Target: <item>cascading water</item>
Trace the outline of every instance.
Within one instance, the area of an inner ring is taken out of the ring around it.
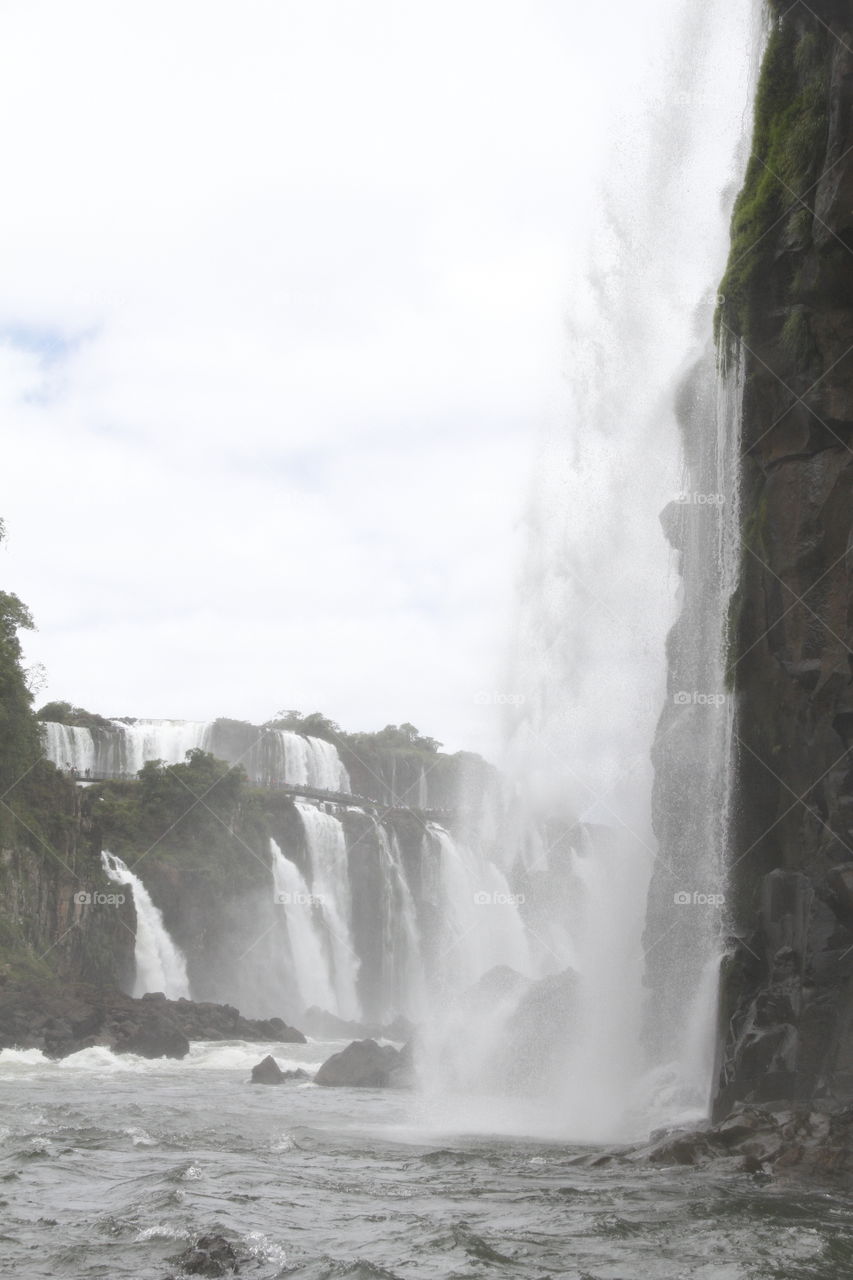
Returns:
[[[532,970],[530,943],[521,914],[520,896],[514,893],[502,869],[479,851],[457,842],[440,826],[429,824],[425,833],[426,857],[435,860],[432,882],[440,911],[439,933],[432,959],[434,978],[439,995],[455,994],[474,984],[491,969],[504,964],[526,975]]]
[[[270,845],[276,909],[284,911],[288,948],[288,977],[294,988],[295,1007],[304,1009],[314,1006],[340,1014],[327,945],[326,927],[321,917],[321,907],[296,864],[286,857],[275,840],[271,838]]]
[[[335,997],[335,1012],[344,1019],[357,1018],[361,1012],[357,992],[359,958],[353,943],[351,927],[351,903],[347,845],[345,834],[339,818],[309,803],[297,801],[296,806],[303,822],[310,869],[309,892],[319,908],[323,926],[325,949],[329,959],[329,974]]]
[[[118,856],[103,850],[101,857],[103,868],[109,879],[117,884],[130,887],[136,915],[134,996],[141,996],[149,992],[162,992],[170,999],[191,997],[185,957],[169,936],[160,911],[154,904],[140,878],[130,870]]]
[[[704,1113],[709,1103],[714,1067],[713,1049],[719,969],[724,947],[724,912],[734,736],[734,705],[728,691],[727,620],[740,566],[739,455],[743,390],[741,353],[725,352],[718,366],[710,346],[683,384],[678,406],[685,451],[684,488],[664,514],[665,529],[680,553],[684,588],[681,612],[670,639],[669,690],[654,747],[655,768],[654,819],[662,857],[651,886],[647,933],[650,942],[648,980],[653,996],[647,1021],[647,1037],[657,1069],[658,1102],[675,1112]]]
[[[379,820],[375,820],[373,834],[381,859],[381,897],[378,906],[381,949],[378,977],[379,995],[373,1002],[378,1017],[383,1021],[390,1021],[399,1011],[405,1011],[408,1017],[417,1018],[424,1013],[426,1006],[426,984],[416,904],[408,881],[398,838],[393,831],[389,833]]]
[[[577,905],[573,936],[578,983],[556,1085],[561,1128],[575,1136],[611,1138],[629,1130],[632,1084],[645,1071],[646,1047],[642,1039],[643,969],[667,955],[667,972],[693,994],[713,987],[704,968],[714,947],[706,921],[697,934],[675,915],[678,875],[685,862],[694,867],[690,887],[712,893],[719,876],[722,793],[717,785],[689,787],[682,798],[704,835],[696,840],[686,826],[679,835],[684,852],[669,888],[669,917],[644,930],[649,883],[665,874],[653,819],[650,751],[666,684],[665,638],[675,613],[672,555],[661,534],[658,516],[679,492],[679,442],[671,404],[691,347],[684,334],[710,331],[715,299],[707,287],[723,273],[728,228],[717,194],[736,175],[760,25],[759,5],[715,0],[685,16],[681,46],[664,81],[649,86],[650,108],[635,113],[641,136],[619,122],[624,148],[602,202],[606,215],[592,249],[592,266],[573,292],[568,388],[558,427],[548,437],[529,513],[527,558],[522,573],[518,627],[509,683],[515,708],[508,729],[507,769],[516,779],[523,820],[516,857],[521,866],[550,823],[580,830],[564,878]],[[688,569],[711,583],[705,592],[714,605],[704,616],[707,648],[718,653],[730,583],[730,546],[719,552],[728,567],[719,570],[717,530]],[[722,716],[712,734],[698,733],[691,750],[713,752],[715,776],[726,774],[727,733]],[[736,454],[728,415],[719,441],[712,421],[712,452],[731,472]],[[685,685],[690,695],[713,695],[720,689],[720,667]],[[552,866],[551,841],[542,837],[545,865]],[[730,517],[735,510],[730,485],[717,480],[725,489]],[[691,1020],[682,1000],[681,1029]]]
[[[158,759],[169,765],[183,763],[189,750],[202,749],[231,764],[241,765],[253,781],[266,785],[286,784],[349,794],[351,781],[335,746],[325,740],[281,729],[259,728],[238,722],[203,722],[140,719],[130,721],[112,720],[92,728],[71,726],[53,722],[42,722],[45,756],[60,768],[76,770],[78,776],[133,776],[147,763]]]

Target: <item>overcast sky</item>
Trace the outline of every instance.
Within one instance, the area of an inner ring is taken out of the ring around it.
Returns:
[[[557,412],[570,293],[595,221],[611,140],[640,108],[669,42],[678,0],[590,5],[579,0],[105,0],[6,0],[0,11],[0,273],[0,389],[4,434],[0,512],[9,526],[1,583],[29,603],[39,629],[27,642],[28,660],[45,664],[49,682],[38,698],[61,697],[106,714],[263,720],[282,707],[324,711],[352,730],[408,719],[450,746],[492,751],[492,712],[482,695],[502,691],[523,511],[541,429]]]

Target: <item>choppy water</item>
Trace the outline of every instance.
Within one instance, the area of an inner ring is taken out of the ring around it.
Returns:
[[[248,1070],[271,1046],[196,1045],[185,1063],[147,1062],[90,1049],[61,1063],[46,1063],[37,1052],[0,1053],[0,1274],[30,1278],[57,1277],[161,1280],[176,1269],[168,1260],[201,1234],[216,1230],[229,1236],[248,1260],[241,1274],[264,1280],[280,1277],[428,1280],[504,1275],[509,1280],[638,1280],[743,1280],[833,1280],[853,1274],[853,1207],[824,1193],[784,1191],[736,1172],[725,1180],[695,1171],[621,1167],[593,1169],[573,1164],[581,1149],[560,1142],[442,1132],[429,1104],[413,1096],[301,1086],[249,1087]],[[282,1065],[317,1065],[333,1045],[272,1046]]]

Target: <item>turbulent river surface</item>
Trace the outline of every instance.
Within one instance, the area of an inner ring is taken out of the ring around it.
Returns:
[[[724,1179],[688,1169],[662,1170],[616,1164],[596,1170],[576,1163],[585,1150],[565,1142],[484,1134],[460,1136],[444,1128],[431,1103],[419,1096],[288,1084],[275,1088],[248,1085],[250,1067],[271,1050],[282,1065],[314,1067],[338,1045],[196,1044],[185,1062],[147,1062],[95,1048],[53,1064],[34,1051],[0,1053],[0,1274],[24,1277],[136,1277],[160,1280],[181,1270],[171,1259],[202,1233],[226,1234],[244,1257],[243,1276],[423,1280],[492,1276],[518,1280],[564,1277],[572,1280],[833,1278],[853,1274],[853,1206],[827,1193],[784,1191],[737,1172]]]

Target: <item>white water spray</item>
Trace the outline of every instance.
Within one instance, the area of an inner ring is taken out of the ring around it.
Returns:
[[[284,784],[342,793],[350,792],[350,780],[335,745],[325,740],[287,730],[256,727],[238,722],[137,719],[133,720],[110,720],[92,728],[66,725],[56,722],[42,722],[45,756],[61,769],[72,769],[81,778],[111,776],[134,777],[145,764],[157,760],[169,765],[184,763],[188,750],[206,750],[227,763],[242,766],[253,781],[270,786]]]
[[[576,1021],[567,1031],[559,1109],[561,1128],[570,1135],[611,1138],[628,1130],[631,1086],[646,1065],[639,1013],[647,997],[641,982],[648,955],[664,942],[644,930],[648,885],[659,854],[652,822],[651,748],[666,686],[665,639],[676,612],[674,557],[661,532],[658,515],[682,490],[680,447],[674,412],[675,392],[697,341],[690,334],[708,334],[728,246],[726,212],[718,194],[739,176],[738,148],[744,132],[759,30],[759,7],[748,0],[714,0],[684,15],[679,48],[672,50],[668,75],[648,85],[648,105],[616,130],[622,144],[602,199],[602,221],[584,274],[573,289],[567,383],[562,410],[547,439],[531,507],[514,658],[507,685],[516,695],[517,710],[508,728],[508,763],[531,827],[553,820],[593,825],[570,870],[581,915],[575,926],[579,986]],[[704,845],[693,850],[699,863],[709,855]],[[717,876],[720,849],[712,851]]]

